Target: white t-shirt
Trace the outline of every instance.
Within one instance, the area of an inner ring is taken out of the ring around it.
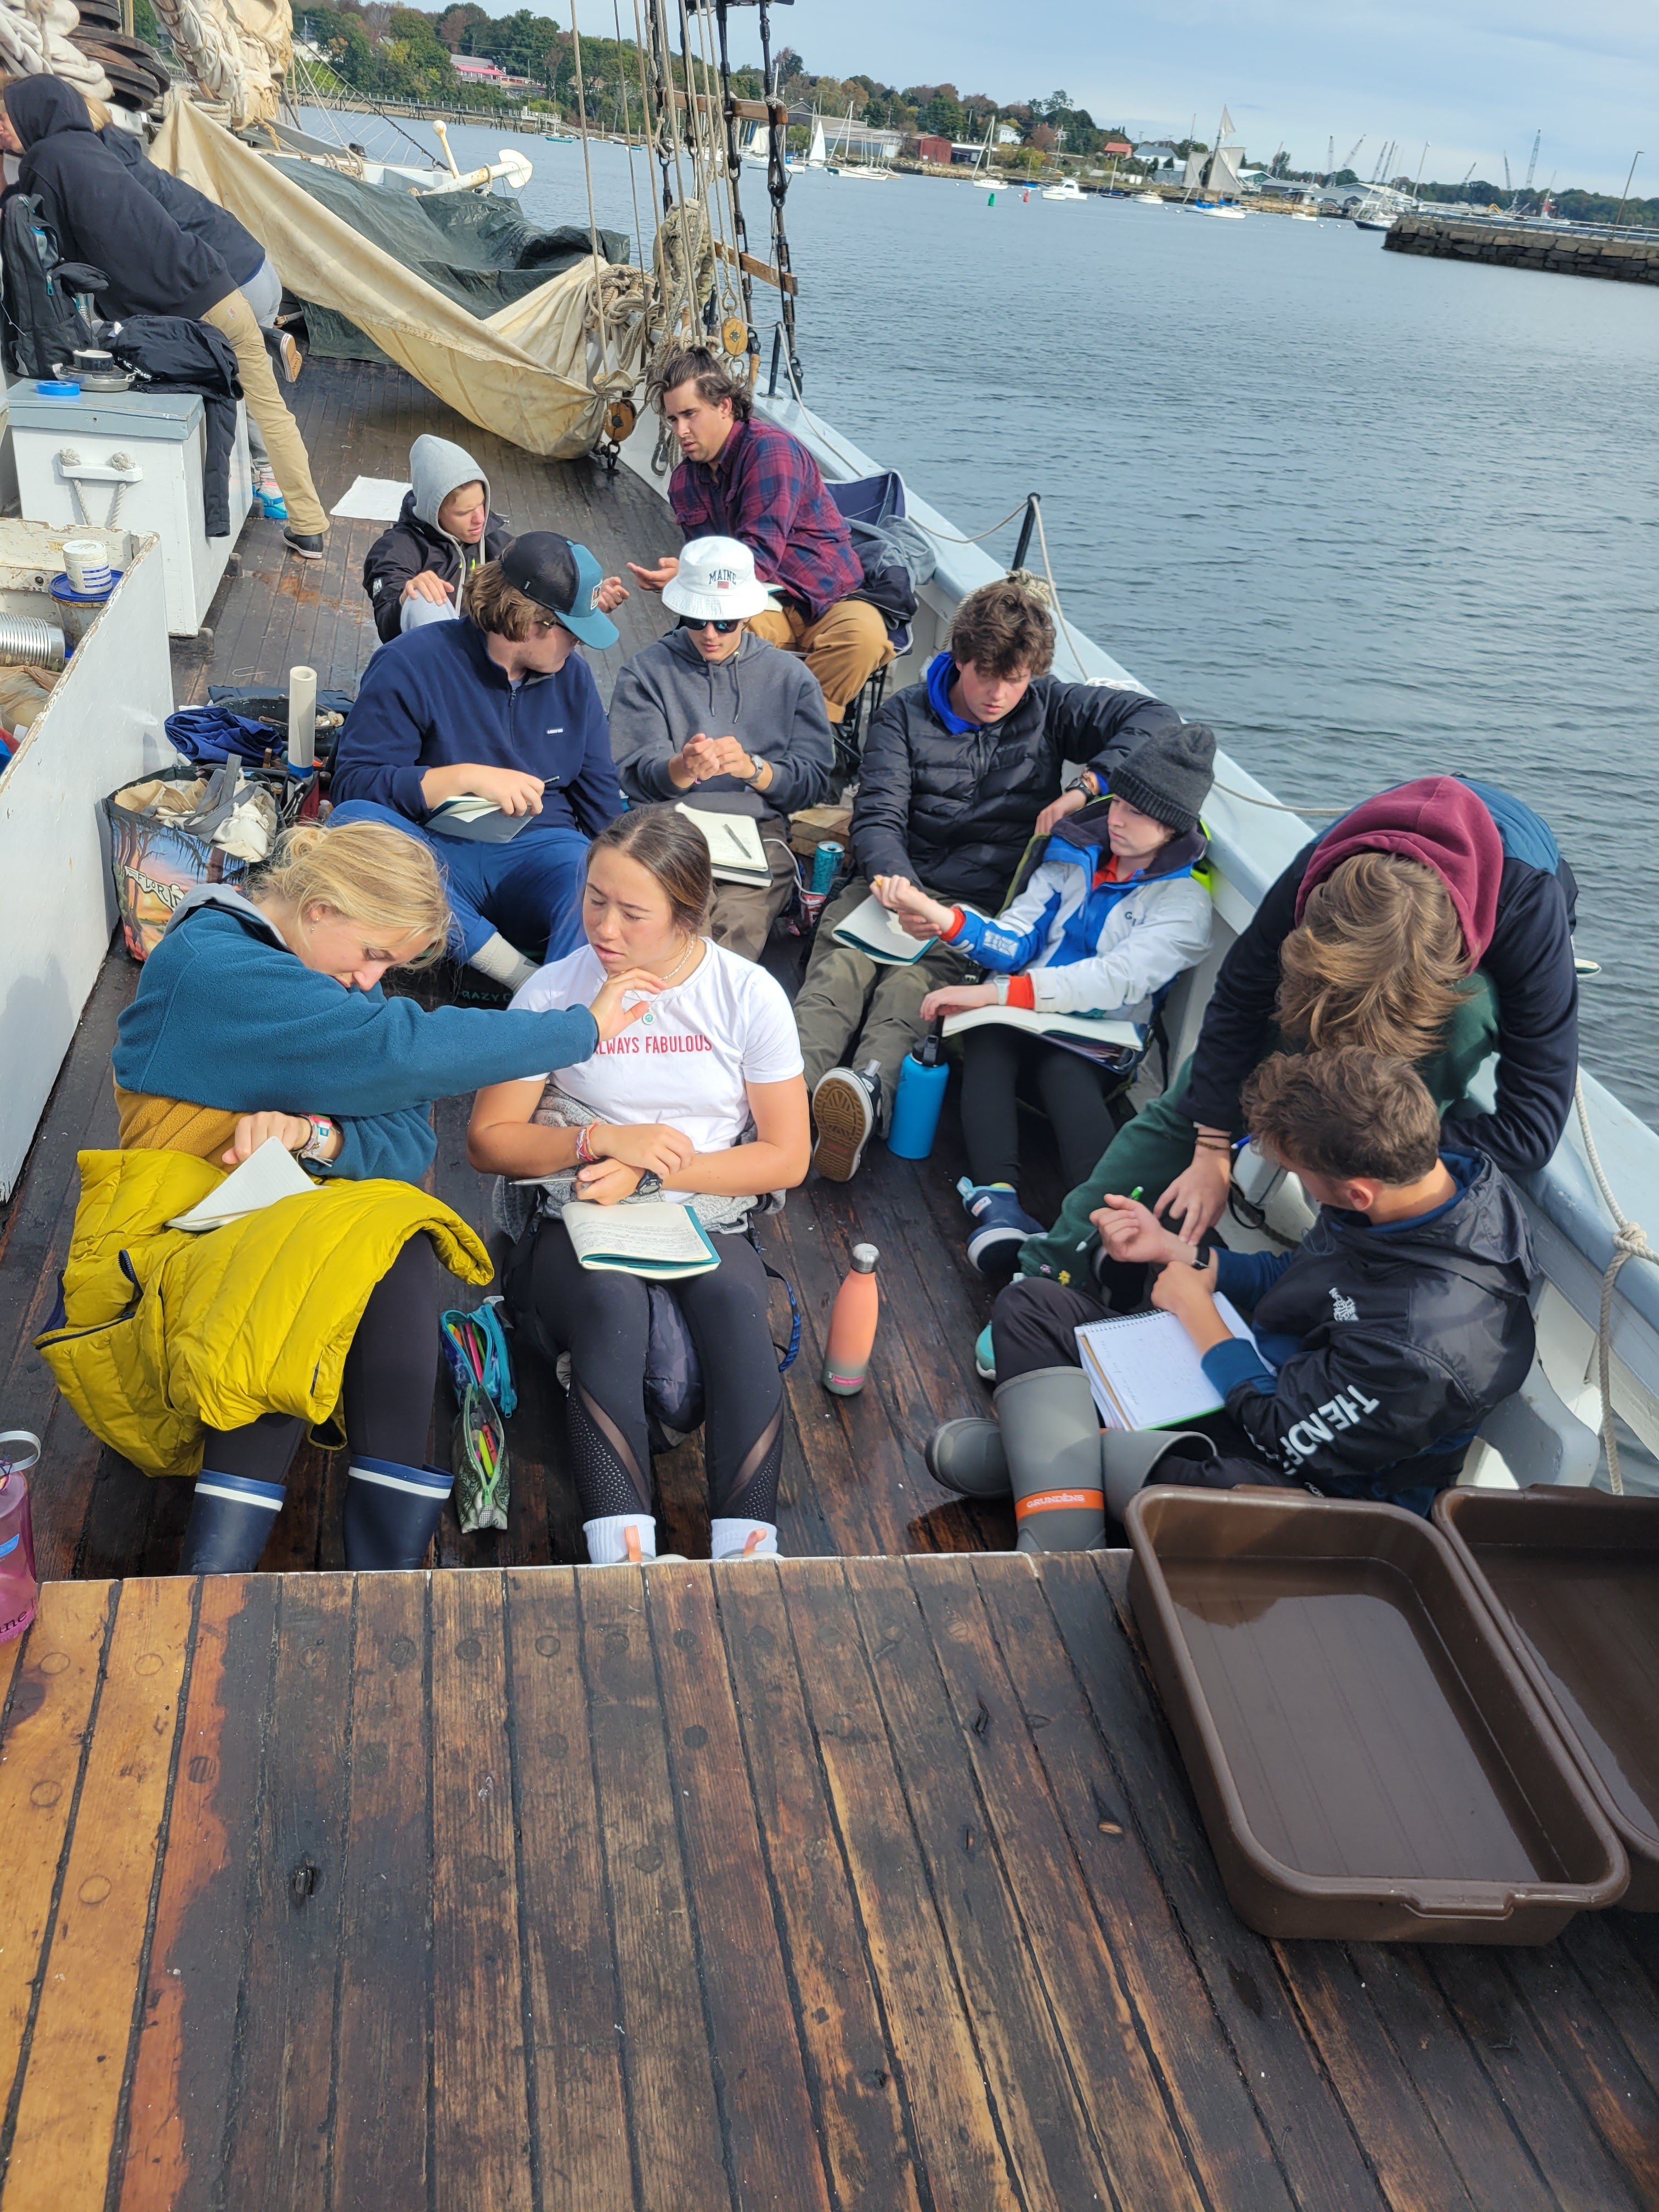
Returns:
[[[602,1040],[590,1060],[552,1072],[558,1091],[602,1121],[625,1125],[665,1124],[682,1131],[700,1154],[727,1149],[739,1141],[752,1121],[745,1085],[783,1081],[803,1074],[804,1064],[793,1009],[781,985],[763,969],[705,939],[703,957],[691,975],[658,994],[637,1021],[612,1040]],[[512,1002],[515,1009],[539,1012],[589,1004],[606,981],[606,972],[590,946],[543,968],[520,988]],[[665,1190],[663,1196],[675,1201],[689,1194]]]

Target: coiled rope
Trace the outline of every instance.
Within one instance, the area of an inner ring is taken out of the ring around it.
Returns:
[[[1598,1323],[1598,1378],[1601,1405],[1601,1439],[1607,1461],[1610,1489],[1616,1496],[1624,1494],[1611,1388],[1612,1310],[1615,1283],[1626,1261],[1638,1260],[1659,1266],[1659,1251],[1650,1245],[1642,1227],[1625,1215],[1613,1194],[1594,1139],[1581,1077],[1575,1077],[1575,1104],[1587,1159],[1601,1199],[1614,1224],[1614,1254],[1603,1275]]]

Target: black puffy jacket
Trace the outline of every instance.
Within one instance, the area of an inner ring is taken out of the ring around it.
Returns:
[[[1256,1299],[1251,1317],[1255,1334],[1293,1336],[1302,1347],[1282,1364],[1270,1393],[1255,1373],[1227,1389],[1225,1406],[1265,1462],[1329,1495],[1368,1497],[1454,1482],[1474,1431],[1499,1402],[1520,1387],[1532,1364],[1535,1337],[1528,1295],[1536,1271],[1523,1211],[1515,1189],[1485,1154],[1443,1154],[1463,1188],[1450,1206],[1419,1222],[1378,1231],[1360,1217],[1325,1208],[1277,1278]],[[1273,1259],[1223,1254],[1220,1288],[1248,1303],[1247,1275],[1272,1273]],[[1253,1365],[1243,1346],[1223,1348],[1227,1358]]]
[[[112,123],[96,133],[100,143],[115,155],[133,178],[181,228],[215,251],[224,263],[234,283],[239,288],[252,281],[265,259],[264,247],[235,216],[193,186],[152,161],[137,136]]]
[[[363,577],[379,636],[386,643],[400,635],[404,586],[417,574],[428,569],[446,582],[459,586],[462,581],[462,556],[455,540],[415,513],[416,491],[406,493],[398,520],[372,545],[365,561]],[[491,509],[476,560],[496,560],[514,537],[511,525]]]
[[[238,289],[220,254],[203,240],[183,230],[94,131],[84,100],[77,89],[53,76],[36,75],[12,80],[3,92],[6,111],[25,149],[19,169],[22,189],[38,196],[66,259],[94,265],[109,279],[95,301],[100,313],[118,319],[140,313],[198,318]]]
[[[1063,763],[1085,763],[1101,777],[1148,737],[1181,726],[1175,709],[1142,692],[1042,678],[1034,681],[1017,707],[999,724],[953,734],[939,719],[923,680],[887,701],[872,719],[866,739],[850,834],[857,867],[864,875],[904,874],[940,898],[969,900],[994,910],[1005,896],[1042,809],[1060,794]]]

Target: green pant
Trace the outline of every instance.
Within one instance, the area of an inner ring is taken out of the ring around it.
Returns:
[[[963,980],[967,966],[963,955],[937,942],[910,967],[882,964],[832,939],[833,929],[871,895],[868,881],[856,875],[823,909],[795,1010],[809,1096],[822,1076],[836,1066],[878,1065],[882,1082],[878,1127],[884,1136],[890,1123],[894,1096],[902,1059],[926,1029],[920,1012],[922,1000],[933,989]]]
[[[1019,1272],[1069,1282],[1078,1269],[1079,1255],[1092,1249],[1097,1239],[1089,1218],[1109,1192],[1127,1195],[1139,1188],[1150,1206],[1194,1158],[1195,1124],[1172,1103],[1184,1095],[1193,1066],[1189,1057],[1158,1098],[1138,1112],[1114,1139],[1088,1180],[1070,1193],[1051,1231],[1027,1241],[1019,1252]],[[1443,1117],[1461,1103],[1477,1070],[1498,1046],[1497,997],[1487,977],[1477,972],[1446,1031],[1439,1050],[1418,1069]],[[1248,1133],[1242,1121],[1231,1133],[1237,1139]]]

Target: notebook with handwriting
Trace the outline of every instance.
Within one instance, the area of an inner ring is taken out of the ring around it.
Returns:
[[[1180,1320],[1172,1313],[1155,1310],[1079,1326],[1075,1333],[1081,1361],[1103,1425],[1109,1429],[1130,1431],[1175,1427],[1222,1408],[1223,1403],[1204,1372],[1200,1356]],[[1253,1333],[1225,1297],[1218,1295],[1216,1305],[1233,1336],[1255,1345]]]

